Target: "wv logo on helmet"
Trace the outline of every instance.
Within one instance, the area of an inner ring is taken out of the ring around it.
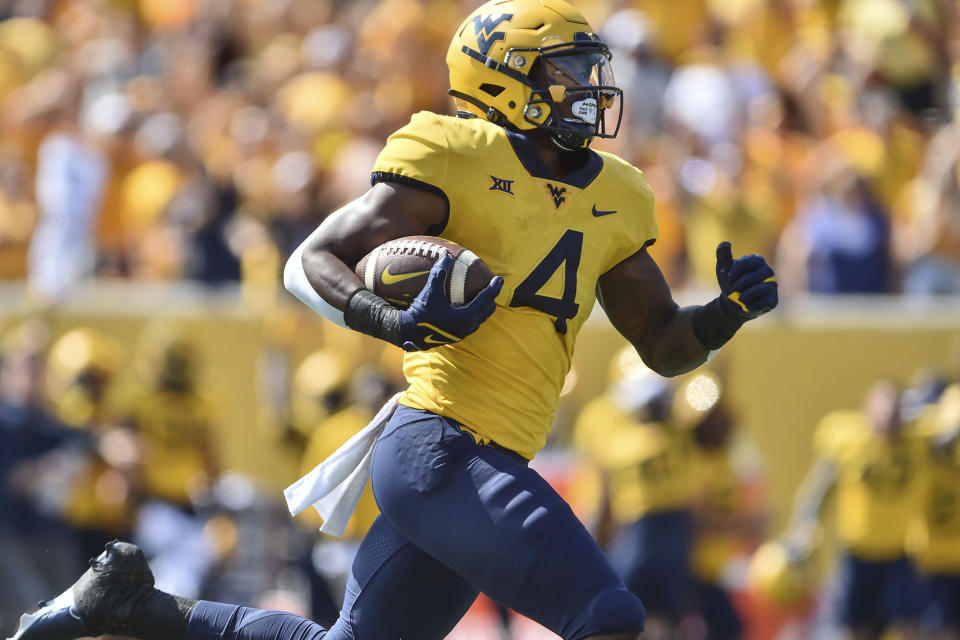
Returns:
[[[505,34],[501,32],[493,33],[493,30],[497,28],[503,21],[509,21],[513,18],[513,14],[503,14],[496,18],[489,16],[482,18],[476,15],[473,19],[474,30],[477,35],[477,43],[480,53],[486,56],[493,43],[497,41],[505,39]]]

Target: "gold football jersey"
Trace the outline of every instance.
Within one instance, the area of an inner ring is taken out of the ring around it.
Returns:
[[[921,516],[911,526],[911,550],[915,561],[922,570],[933,573],[960,573],[960,446],[955,446],[952,452],[941,452],[928,458],[926,493]]]
[[[910,549],[916,563],[922,570],[931,573],[960,573],[960,443],[954,441],[947,446],[939,442],[944,436],[950,441],[950,436],[960,423],[960,385],[954,384],[945,391],[938,402],[923,413],[918,421],[917,430],[928,443],[925,454],[927,477],[923,507],[911,528]]]
[[[709,511],[711,517],[727,524],[733,524],[740,515],[737,508],[739,481],[728,451],[709,451],[698,449],[695,466],[698,472],[699,486],[698,506]],[[725,530],[713,530],[702,527],[698,529],[691,553],[691,565],[694,573],[702,580],[711,584],[719,584],[725,569],[738,550],[739,542],[732,528]]]
[[[141,477],[144,490],[149,496],[189,506],[191,491],[202,488],[210,481],[208,465],[209,448],[212,437],[211,410],[209,402],[201,395],[172,393],[156,390],[147,390],[133,400],[131,414],[142,437],[145,449]]]
[[[414,115],[409,124],[391,136],[374,165],[372,182],[399,182],[440,194],[448,201],[449,215],[444,229],[432,232],[470,249],[506,282],[497,299],[497,311],[473,334],[455,344],[405,355],[404,370],[409,385],[400,402],[444,415],[464,425],[479,441],[493,441],[530,459],[544,445],[565,376],[569,369],[577,333],[594,306],[598,277],[657,238],[652,194],[640,171],[612,154],[590,151],[583,167],[559,180],[551,175],[528,139],[484,120],[458,118],[421,112]]]
[[[907,528],[921,503],[925,460],[923,441],[909,430],[896,440],[891,441],[874,434],[861,411],[835,411],[822,420],[815,433],[814,444],[816,452],[837,464],[836,499],[837,528],[839,540],[859,558],[884,562],[904,554]]]
[[[618,524],[629,524],[645,516],[676,510],[685,510],[691,508],[697,487],[695,452],[688,432],[664,424],[631,422],[612,433],[602,463],[605,468],[609,486],[611,515]]]

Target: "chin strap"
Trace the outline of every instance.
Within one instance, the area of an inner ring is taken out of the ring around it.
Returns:
[[[580,151],[586,148],[592,139],[592,137],[581,136],[570,132],[564,132],[550,137],[551,142],[560,149],[564,151]]]
[[[462,92],[450,88],[448,95],[472,104],[485,112],[487,120],[501,126],[506,126],[509,122],[507,118],[503,113],[475,98]]]
[[[594,136],[586,136],[573,131],[561,131],[553,135],[549,138],[552,143],[562,151],[579,151],[588,147]],[[552,112],[544,124],[551,126],[555,121]]]

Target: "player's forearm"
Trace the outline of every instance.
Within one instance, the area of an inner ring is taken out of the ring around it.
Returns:
[[[697,337],[692,328],[692,319],[695,312],[699,307],[677,308],[666,317],[655,331],[648,331],[640,334],[636,340],[631,340],[646,365],[659,374],[665,376],[675,376],[692,370],[709,360],[711,351]]]
[[[402,345],[399,321],[399,311],[374,294],[364,289],[361,281],[345,263],[330,252],[312,247],[308,240],[291,257],[286,266],[284,277],[287,289],[311,308],[337,324],[386,341],[397,346]]]
[[[807,523],[819,520],[822,510],[835,486],[837,473],[836,466],[828,461],[821,459],[816,461],[799,488],[793,511],[791,528],[800,527]]]
[[[301,256],[301,260],[305,277],[313,289],[329,304],[341,311],[345,311],[350,298],[359,290],[363,288],[363,284],[352,268],[331,252],[307,245]]]
[[[338,269],[334,262],[322,257],[318,258],[313,252],[305,261],[304,254],[308,248],[309,238],[295,250],[286,263],[284,270],[284,285],[287,290],[314,311],[331,321],[342,326],[346,326],[343,315],[343,311],[350,296],[361,286],[357,277],[351,273],[347,274],[340,273],[345,280],[336,283]],[[332,264],[332,271],[328,271],[324,266],[325,262]],[[351,283],[347,276],[351,276],[356,279],[356,283]],[[352,285],[355,287],[348,292],[344,290]]]
[[[364,195],[330,214],[323,222],[295,251],[287,262],[284,273],[284,283],[287,289],[313,310],[341,326],[348,326],[343,316],[356,293],[364,289],[362,281],[353,273],[353,268],[370,250],[386,241],[405,236],[421,234],[446,216],[446,201],[434,194],[399,185],[378,183]]]

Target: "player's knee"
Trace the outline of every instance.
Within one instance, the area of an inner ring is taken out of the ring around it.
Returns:
[[[595,636],[617,636],[621,634],[627,634],[623,637],[631,637],[643,631],[646,617],[646,612],[640,600],[632,593],[624,588],[603,590],[592,602],[590,619],[601,625],[595,632]]]

